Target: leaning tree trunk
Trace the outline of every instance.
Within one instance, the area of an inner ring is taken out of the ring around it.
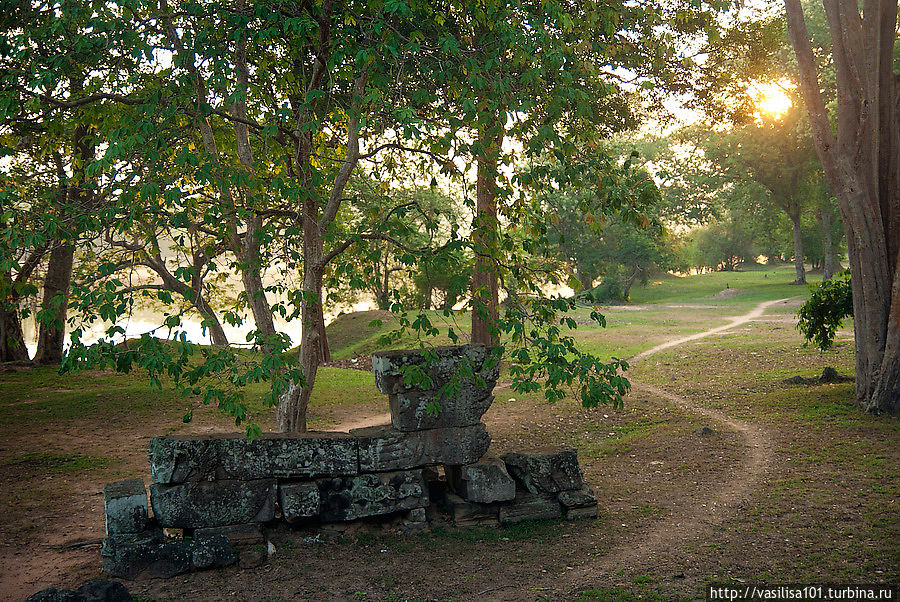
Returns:
[[[833,247],[833,241],[831,233],[831,213],[830,208],[822,209],[821,207],[817,212],[818,219],[822,232],[823,260],[823,280],[827,281],[831,279],[835,272],[835,255]]]
[[[795,280],[793,284],[806,284],[806,280],[804,264],[804,254],[802,232],[801,222],[799,214],[790,216],[793,226],[793,234],[794,260],[796,276]]]
[[[62,361],[68,300],[74,259],[74,245],[61,244],[55,247],[51,252],[44,282],[39,324],[39,331],[37,349],[34,360],[38,365],[59,365]]]
[[[866,411],[900,413],[900,122],[900,79],[893,71],[897,5],[895,1],[867,2],[863,14],[855,6],[831,0],[825,2],[838,93],[836,138],[821,94],[816,66],[800,0],[785,0],[787,21],[799,67],[800,85],[809,114],[814,140],[827,178],[840,205],[850,257],[856,351],[856,391],[859,402]]]
[[[253,316],[257,331],[265,340],[269,340],[277,334],[271,309],[267,298],[264,284],[262,280],[260,261],[257,252],[245,246],[245,250],[241,257],[241,278],[248,305]],[[262,348],[269,348],[268,344],[264,343]]]
[[[483,151],[477,158],[476,209],[476,227],[473,233],[473,241],[476,254],[472,285],[473,308],[472,313],[471,342],[492,346],[498,343],[497,324],[499,314],[498,281],[496,270],[491,258],[492,250],[496,246],[498,233],[497,204],[496,206],[499,156],[503,137],[498,117],[498,122],[482,127],[478,132]]]

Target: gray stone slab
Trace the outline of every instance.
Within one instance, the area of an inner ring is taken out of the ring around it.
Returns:
[[[424,351],[420,349],[408,350],[395,350],[379,352],[372,355],[372,365],[377,387],[383,393],[388,395],[412,391],[435,392],[451,383],[457,395],[472,400],[482,400],[489,396],[495,385],[499,374],[499,364],[484,345],[471,344],[467,345],[436,347]],[[428,376],[431,380],[430,384],[406,384],[405,377],[412,369]]]
[[[442,504],[451,516],[453,521],[456,526],[499,526],[499,504],[486,504],[470,502],[453,493],[448,493],[445,497]]]
[[[169,578],[195,570],[224,567],[237,562],[238,555],[226,537],[221,535],[185,540],[168,540],[156,535],[133,534],[129,535],[111,535],[104,540],[101,552],[104,570],[112,576],[118,578],[133,579],[143,574],[157,578]]]
[[[106,534],[140,533],[146,529],[148,521],[148,508],[147,493],[143,481],[139,479],[129,479],[105,484],[104,489],[104,508],[106,520]]]
[[[423,392],[413,391],[388,395],[393,427],[403,431],[412,431],[437,428],[469,426],[478,424],[483,416],[490,407],[495,397],[491,395],[481,398],[475,398],[465,393],[472,389],[467,389],[447,398],[443,398],[432,392]],[[429,410],[431,402],[435,401],[440,410],[435,414]]]
[[[565,518],[571,520],[582,518],[596,518],[598,514],[598,501],[596,496],[593,491],[589,486],[585,485],[582,489],[578,490],[562,491],[558,494],[558,499],[562,507]]]
[[[230,525],[219,527],[215,527],[199,528],[194,531],[194,538],[206,538],[221,535],[227,537],[232,546],[249,546],[263,543],[265,540],[261,523],[246,523],[248,524]]]
[[[289,522],[294,522],[304,519],[318,517],[320,510],[320,498],[318,485],[315,481],[308,482],[279,483],[279,503],[284,519]]]
[[[471,464],[478,461],[488,449],[491,439],[484,425],[480,423],[467,427],[433,429],[411,432],[403,432],[389,426],[380,426],[352,430],[350,434],[358,439],[360,472],[373,472],[403,470],[440,464],[451,465]]]
[[[577,452],[574,448],[560,447],[546,447],[527,451],[509,453],[502,456],[510,475],[527,490],[532,493],[553,493],[561,491],[582,489],[583,483],[583,476],[577,458]]]
[[[259,479],[247,481],[232,480],[191,482],[175,485],[165,485],[155,484],[151,486],[151,502],[157,524],[165,528],[200,528],[242,524],[268,522],[274,518],[276,483],[275,479]]]
[[[476,463],[460,466],[447,466],[445,470],[449,484],[458,495],[468,502],[489,503],[513,500],[516,492],[515,481],[508,473],[505,464],[497,457],[484,457]]]
[[[554,496],[535,494],[523,491],[518,491],[513,502],[500,505],[499,514],[500,523],[506,524],[519,522],[527,520],[556,519],[562,517],[562,507]]]
[[[429,503],[428,490],[421,470],[413,470],[372,474],[363,474],[353,477],[342,477],[318,480],[320,499],[320,519],[324,522],[349,521],[371,516],[383,515],[418,508],[425,508]]]
[[[250,443],[243,434],[223,436],[174,436],[151,439],[148,451],[152,478],[155,483],[166,484],[215,479],[219,480],[232,479],[248,480],[264,478],[296,478],[356,474],[358,470],[358,448],[356,440],[344,433],[309,432],[301,434],[266,434]]]

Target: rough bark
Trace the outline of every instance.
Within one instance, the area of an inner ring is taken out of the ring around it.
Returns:
[[[499,314],[498,283],[496,269],[490,257],[492,248],[496,243],[498,223],[496,206],[498,165],[503,136],[498,115],[495,122],[482,127],[479,131],[479,141],[484,151],[477,157],[476,207],[476,228],[472,235],[476,256],[472,285],[473,309],[472,313],[471,342],[494,346],[498,341],[496,326]]]
[[[50,254],[47,271],[44,281],[38,340],[34,363],[41,365],[59,365],[62,361],[69,290],[74,260],[74,245],[62,244],[55,247]]]
[[[25,343],[21,320],[18,311],[14,308],[8,308],[4,307],[0,309],[0,362],[6,362],[29,361],[29,355]]]
[[[830,208],[820,208],[816,211],[822,233],[823,261],[823,280],[828,281],[834,276],[836,262],[834,250],[834,244],[831,232],[832,223],[832,219]]]
[[[793,226],[794,263],[796,276],[793,284],[802,285],[806,285],[806,280],[804,264],[804,253],[802,233],[802,226],[799,214],[790,215]]]
[[[859,402],[866,411],[900,413],[900,267],[900,126],[898,114],[897,76],[892,70],[897,10],[896,0],[867,1],[862,15],[853,3],[825,0],[838,91],[837,132],[835,136],[821,93],[813,54],[800,0],[785,0],[787,19],[800,73],[800,85],[810,117],[816,147],[830,185],[840,205],[848,245],[853,293],[856,349],[856,391]]]
[[[303,235],[303,263],[304,275],[301,306],[302,331],[299,360],[304,382],[294,384],[281,399],[277,411],[278,424],[280,432],[305,432],[307,428],[306,413],[320,363],[331,360],[325,331],[322,283],[326,265],[340,252],[340,248],[325,255],[323,236],[336,218],[342,202],[347,184],[359,161],[360,153],[359,141],[360,109],[368,78],[367,72],[363,70],[354,81],[351,110],[347,125],[346,153],[332,185],[330,194],[321,208],[319,199],[312,192],[312,172],[311,161],[314,145],[312,135],[304,126],[310,122],[312,115],[308,109],[298,115],[296,136],[298,141],[295,160],[303,183],[311,190],[301,204]],[[317,61],[310,76],[309,89],[318,89],[324,82],[326,60]],[[329,19],[324,17],[320,24],[320,53],[323,58],[328,51],[330,35],[327,25]],[[333,4],[327,0],[322,5],[323,14],[330,16]]]

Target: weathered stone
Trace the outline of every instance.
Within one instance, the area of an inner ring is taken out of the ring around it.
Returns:
[[[157,535],[139,534],[135,535],[113,535],[105,538],[101,552],[104,570],[114,577],[132,579],[145,572],[149,577],[168,578],[194,570],[223,567],[232,564],[238,560],[238,556],[226,537],[221,535],[187,540],[166,540]]]
[[[598,517],[598,505],[588,506],[589,507],[563,509],[563,513],[566,520],[595,519]]]
[[[460,466],[447,466],[445,470],[448,481],[453,490],[465,500],[470,502],[487,503],[514,500],[516,490],[515,482],[507,472],[505,464],[498,458],[492,456],[483,458],[476,463]]]
[[[274,517],[276,483],[274,479],[258,479],[249,481],[227,480],[219,481],[190,482],[177,485],[163,485],[155,484],[151,486],[151,501],[155,517],[160,526],[166,528],[200,528],[272,521]]]
[[[145,530],[148,520],[148,510],[147,493],[143,481],[139,479],[129,479],[105,484],[104,489],[104,507],[106,519],[106,534],[139,533]]]
[[[418,508],[424,508],[429,502],[426,484],[421,470],[406,471],[374,474],[363,474],[353,477],[341,477],[329,479],[320,479],[318,483],[320,498],[320,517],[322,521],[348,521],[370,516],[380,515]]]
[[[128,602],[133,598],[126,587],[118,582],[99,579],[95,579],[87,582],[76,590],[49,588],[27,597],[26,602]]]
[[[558,499],[563,509],[563,513],[566,519],[571,520],[582,518],[596,518],[598,511],[598,502],[596,496],[593,491],[589,486],[585,485],[581,490],[560,491]]]
[[[312,518],[319,515],[320,505],[319,489],[316,482],[298,482],[294,483],[279,483],[279,502],[284,519],[289,522],[294,522],[306,518]]]
[[[151,439],[148,451],[153,481],[159,484],[167,484],[206,480],[280,478],[296,478],[332,475],[352,475],[358,472],[358,447],[355,439],[343,433],[308,432],[300,434],[266,434],[251,442],[242,434],[223,436],[174,436]]]
[[[596,506],[598,501],[592,489],[588,486],[584,486],[581,490],[575,490],[563,491],[558,494],[558,499],[564,508],[580,508]]]
[[[265,543],[265,538],[262,531],[262,525],[258,523],[247,523],[249,524],[232,525],[217,527],[197,528],[194,533],[194,537],[199,538],[206,538],[219,535],[227,537],[232,546],[247,546]]]
[[[468,345],[437,347],[426,351],[420,350],[395,350],[379,352],[372,355],[372,364],[377,387],[382,393],[390,395],[414,391],[435,393],[450,384],[453,396],[473,402],[487,398],[495,386],[499,373],[499,363],[484,345],[472,344]],[[404,372],[410,372],[411,367],[420,369],[422,375],[427,375],[431,382],[427,384],[407,384],[404,380]]]
[[[514,452],[506,454],[502,457],[511,476],[531,493],[553,493],[566,490],[577,490],[583,486],[583,476],[577,458],[577,452],[574,448],[556,447],[547,447],[524,452]]]
[[[427,520],[426,516],[426,512],[425,508],[416,508],[409,511],[406,516],[406,519],[411,522],[424,522]]]
[[[498,504],[486,504],[469,502],[464,500],[459,496],[452,493],[448,493],[443,500],[443,504],[451,516],[453,521],[456,526],[498,526],[499,508]]]
[[[491,395],[481,398],[473,398],[472,394],[481,394],[480,388],[476,393],[472,388],[466,388],[448,397],[442,397],[434,392],[425,392],[413,391],[388,395],[393,427],[403,431],[413,431],[436,428],[470,426],[480,423],[482,417],[490,407],[495,397]],[[437,414],[429,413],[429,407],[433,400],[439,407]]]
[[[359,440],[359,464],[361,472],[373,472],[403,470],[439,464],[454,465],[470,464],[479,460],[488,449],[491,439],[484,425],[480,423],[468,427],[433,429],[414,432],[403,432],[389,426],[378,426],[352,430],[351,434]]]
[[[513,502],[500,505],[499,514],[500,523],[514,523],[527,520],[550,519],[559,518],[563,515],[561,506],[555,497],[518,491]]]
[[[47,588],[29,596],[24,602],[86,602],[82,596],[77,595],[74,591],[65,589],[55,588]]]
[[[101,579],[95,579],[89,581],[75,590],[75,593],[82,596],[88,602],[130,602],[132,597],[126,586],[118,582]]]

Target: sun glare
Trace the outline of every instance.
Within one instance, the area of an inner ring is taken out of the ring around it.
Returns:
[[[794,86],[790,82],[782,81],[783,82],[765,83],[756,84],[749,89],[758,112],[761,116],[765,115],[779,118],[785,114],[792,106],[793,102],[786,90]]]

